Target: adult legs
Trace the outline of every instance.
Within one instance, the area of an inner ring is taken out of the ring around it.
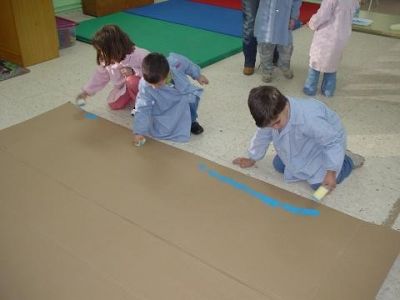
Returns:
[[[267,43],[259,43],[258,45],[258,49],[260,57],[261,65],[262,76],[262,80],[267,83],[272,81],[273,62],[274,50],[276,45],[275,44]]]
[[[250,75],[254,73],[255,66],[257,53],[257,41],[254,35],[254,27],[255,19],[259,4],[259,0],[242,0],[243,25],[243,52],[245,60],[243,73],[246,75]]]
[[[289,79],[293,78],[293,72],[290,68],[290,64],[291,58],[293,51],[293,44],[288,44],[290,45],[277,45],[277,49],[279,56],[277,63],[278,67],[280,68],[286,78]]]

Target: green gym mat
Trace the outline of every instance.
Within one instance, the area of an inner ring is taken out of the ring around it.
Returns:
[[[175,52],[184,55],[202,67],[212,64],[227,57],[240,52],[242,49],[242,42],[241,38],[226,35],[162,21],[121,12],[81,22],[77,27],[76,34],[78,40],[85,42],[90,43],[94,33],[104,25],[109,24],[116,24],[129,35],[133,42],[139,46],[153,52],[159,52],[165,55],[171,52]]]

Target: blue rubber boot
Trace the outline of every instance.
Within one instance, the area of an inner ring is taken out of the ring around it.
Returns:
[[[315,96],[317,91],[318,82],[319,80],[320,72],[315,70],[311,68],[309,68],[308,72],[308,76],[304,85],[303,90],[304,93],[309,96]]]
[[[323,78],[323,80],[321,86],[321,91],[324,96],[329,97],[333,97],[335,92],[336,86],[336,72],[332,73],[324,73]]]

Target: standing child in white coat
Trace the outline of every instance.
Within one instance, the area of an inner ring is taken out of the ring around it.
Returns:
[[[359,0],[323,0],[317,13],[313,15],[308,24],[309,28],[314,31],[314,35],[310,49],[310,56],[308,76],[303,89],[304,93],[310,96],[316,95],[320,72],[323,73],[323,78],[321,88],[322,94],[327,97],[333,97],[336,86],[336,72],[340,62],[344,48],[350,37],[352,29],[352,21],[354,13],[359,7]]]

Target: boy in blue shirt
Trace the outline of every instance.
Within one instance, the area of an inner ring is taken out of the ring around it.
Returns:
[[[200,67],[192,62],[184,56],[172,53],[167,58],[163,55],[158,53],[150,53],[144,59],[142,65],[143,78],[139,81],[139,90],[136,101],[134,123],[133,121],[134,143],[138,145],[143,144],[145,136],[178,142],[185,142],[189,140],[191,134],[200,134],[204,131],[202,127],[197,121],[197,111],[198,105],[203,89],[192,84],[189,80],[188,76],[197,81],[202,85],[208,84],[208,79],[202,75]]]
[[[277,153],[273,160],[273,166],[279,172],[284,174],[284,181],[291,182],[306,180],[314,190],[322,185],[331,191],[351,173],[353,169],[360,167],[365,162],[363,157],[346,150],[346,134],[338,115],[321,102],[311,99],[310,100],[287,98],[276,88],[272,86],[261,86],[250,90],[248,102],[249,108],[258,128],[251,142],[249,150],[249,158],[241,157],[237,158],[232,162],[243,168],[252,167],[256,162],[264,157],[272,141]]]

